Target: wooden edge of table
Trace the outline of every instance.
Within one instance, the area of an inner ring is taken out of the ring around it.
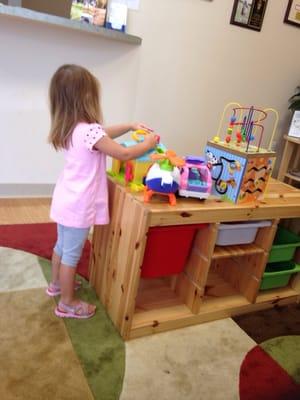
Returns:
[[[131,193],[128,188],[122,186],[112,178],[108,178],[117,185],[118,185],[137,201],[143,204],[150,214],[150,226],[157,226],[208,222],[212,223],[219,222],[268,219],[271,218],[295,218],[300,217],[300,190],[274,179],[270,180],[264,199],[254,202],[242,204],[234,204],[214,198],[209,198],[203,202],[196,199],[188,199],[178,198],[176,206],[170,206],[164,198],[157,196],[148,204],[143,203],[143,195],[140,193]]]
[[[250,152],[243,151],[243,149],[240,150],[239,148],[228,145],[221,143],[216,143],[212,141],[208,141],[206,145],[217,148],[225,152],[225,151],[229,151],[229,152],[241,157],[248,159],[255,158],[263,158],[267,157],[274,158],[276,157],[276,152],[271,150],[265,149],[261,149],[260,148],[261,152],[254,152],[248,151]]]

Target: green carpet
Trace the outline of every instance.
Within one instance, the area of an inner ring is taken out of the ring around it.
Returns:
[[[89,285],[87,281],[79,277],[83,286],[80,290],[80,298],[97,305],[97,311],[95,316],[89,320],[64,319],[69,335],[75,351],[79,359],[90,387],[96,400],[118,400],[122,389],[125,366],[125,348],[124,343],[108,317],[102,305],[98,300],[94,291]],[[51,272],[51,265],[49,261],[39,257],[39,262],[46,278],[49,283]]]
[[[271,339],[265,342],[260,344],[260,345],[264,350],[267,353],[291,376],[292,376],[296,383],[300,384],[300,336],[284,336]]]

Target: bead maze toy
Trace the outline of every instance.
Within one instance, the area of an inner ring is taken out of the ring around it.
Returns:
[[[127,186],[129,186],[132,191],[135,192],[144,190],[144,186],[143,181],[149,169],[153,165],[154,161],[151,159],[151,155],[158,151],[166,151],[165,145],[158,143],[155,149],[151,150],[134,160],[125,161],[121,161],[117,159],[113,159],[112,166],[111,170],[108,172],[110,176],[114,177],[121,183]],[[142,130],[136,130],[131,135],[131,140],[123,142],[122,145],[125,147],[130,147],[135,145],[139,142],[143,141],[145,136],[149,132]]]
[[[153,195],[156,194],[168,196],[170,205],[176,205],[176,200],[175,193],[178,191],[180,182],[180,171],[179,167],[184,166],[185,162],[182,158],[178,157],[174,151],[170,150],[164,152],[160,150],[157,150],[157,153],[155,153],[150,156],[152,160],[156,161],[150,168],[148,172],[145,180],[146,188],[144,194],[144,202],[148,203]]]
[[[279,119],[277,111],[271,108],[261,109],[253,107],[244,107],[237,103],[228,103],[224,109],[217,133],[213,140],[208,142],[205,150],[206,158],[211,170],[213,184],[212,185],[212,194],[219,196],[234,203],[243,203],[256,200],[261,199],[266,189],[269,178],[272,172],[272,168],[277,154],[272,149],[272,145]],[[271,124],[272,131],[270,140],[266,149],[262,147],[266,125],[266,123]],[[220,133],[224,127],[225,123],[225,117],[230,112],[231,114],[226,131],[225,139],[221,138]]]
[[[181,175],[179,191],[179,195],[185,197],[192,197],[202,199],[206,199],[210,195],[212,183],[211,174],[206,162],[205,158],[201,157],[191,156],[186,156],[185,159],[185,164],[181,170]]]

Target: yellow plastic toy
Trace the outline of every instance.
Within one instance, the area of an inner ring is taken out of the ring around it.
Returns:
[[[130,187],[131,191],[136,192],[144,190],[144,185],[143,181],[149,169],[154,163],[150,156],[156,152],[156,149],[153,149],[136,159],[128,161],[121,161],[113,158],[112,168],[110,172],[109,170],[109,175],[114,177],[121,183]],[[132,140],[123,142],[122,145],[125,147],[130,147],[135,145],[139,142],[143,141],[145,136],[149,132],[142,130],[136,130],[131,135]],[[165,146],[158,142],[157,148],[164,152],[166,150]]]

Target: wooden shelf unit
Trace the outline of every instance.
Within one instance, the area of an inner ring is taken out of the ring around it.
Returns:
[[[297,176],[291,173],[285,173],[285,177],[293,181],[300,182],[300,177]]]
[[[203,202],[193,199],[180,199],[174,208],[158,197],[149,204],[143,204],[142,194],[134,194],[110,179],[109,183],[111,218],[111,223],[106,226],[96,226],[94,230],[91,262],[90,267],[90,280],[112,320],[122,336],[126,340],[154,333],[186,326],[271,307],[277,304],[286,304],[300,300],[300,286],[299,281],[293,286],[263,293],[259,293],[260,283],[280,218],[295,218],[300,216],[300,191],[279,181],[271,180],[269,190],[263,201],[244,205],[235,205],[210,199]],[[198,231],[183,272],[176,276],[158,279],[141,279],[140,275],[148,229],[153,226],[183,225],[192,223],[207,223],[206,227]],[[269,219],[273,222],[270,227],[259,228],[254,244],[235,246],[215,246],[219,222],[255,220]]]
[[[284,137],[285,143],[284,149],[278,174],[278,180],[283,181],[287,181],[287,183],[292,184],[292,181],[300,182],[300,177],[295,176],[288,171],[298,169],[300,169],[300,139],[298,138],[285,135]]]
[[[56,27],[74,30],[82,32],[84,34],[92,34],[105,39],[128,43],[134,45],[140,45],[142,41],[140,37],[114,30],[90,24],[83,22],[77,21],[62,17],[43,13],[20,7],[11,6],[5,5],[0,3],[0,17],[11,18],[38,23],[42,23],[58,28]]]

